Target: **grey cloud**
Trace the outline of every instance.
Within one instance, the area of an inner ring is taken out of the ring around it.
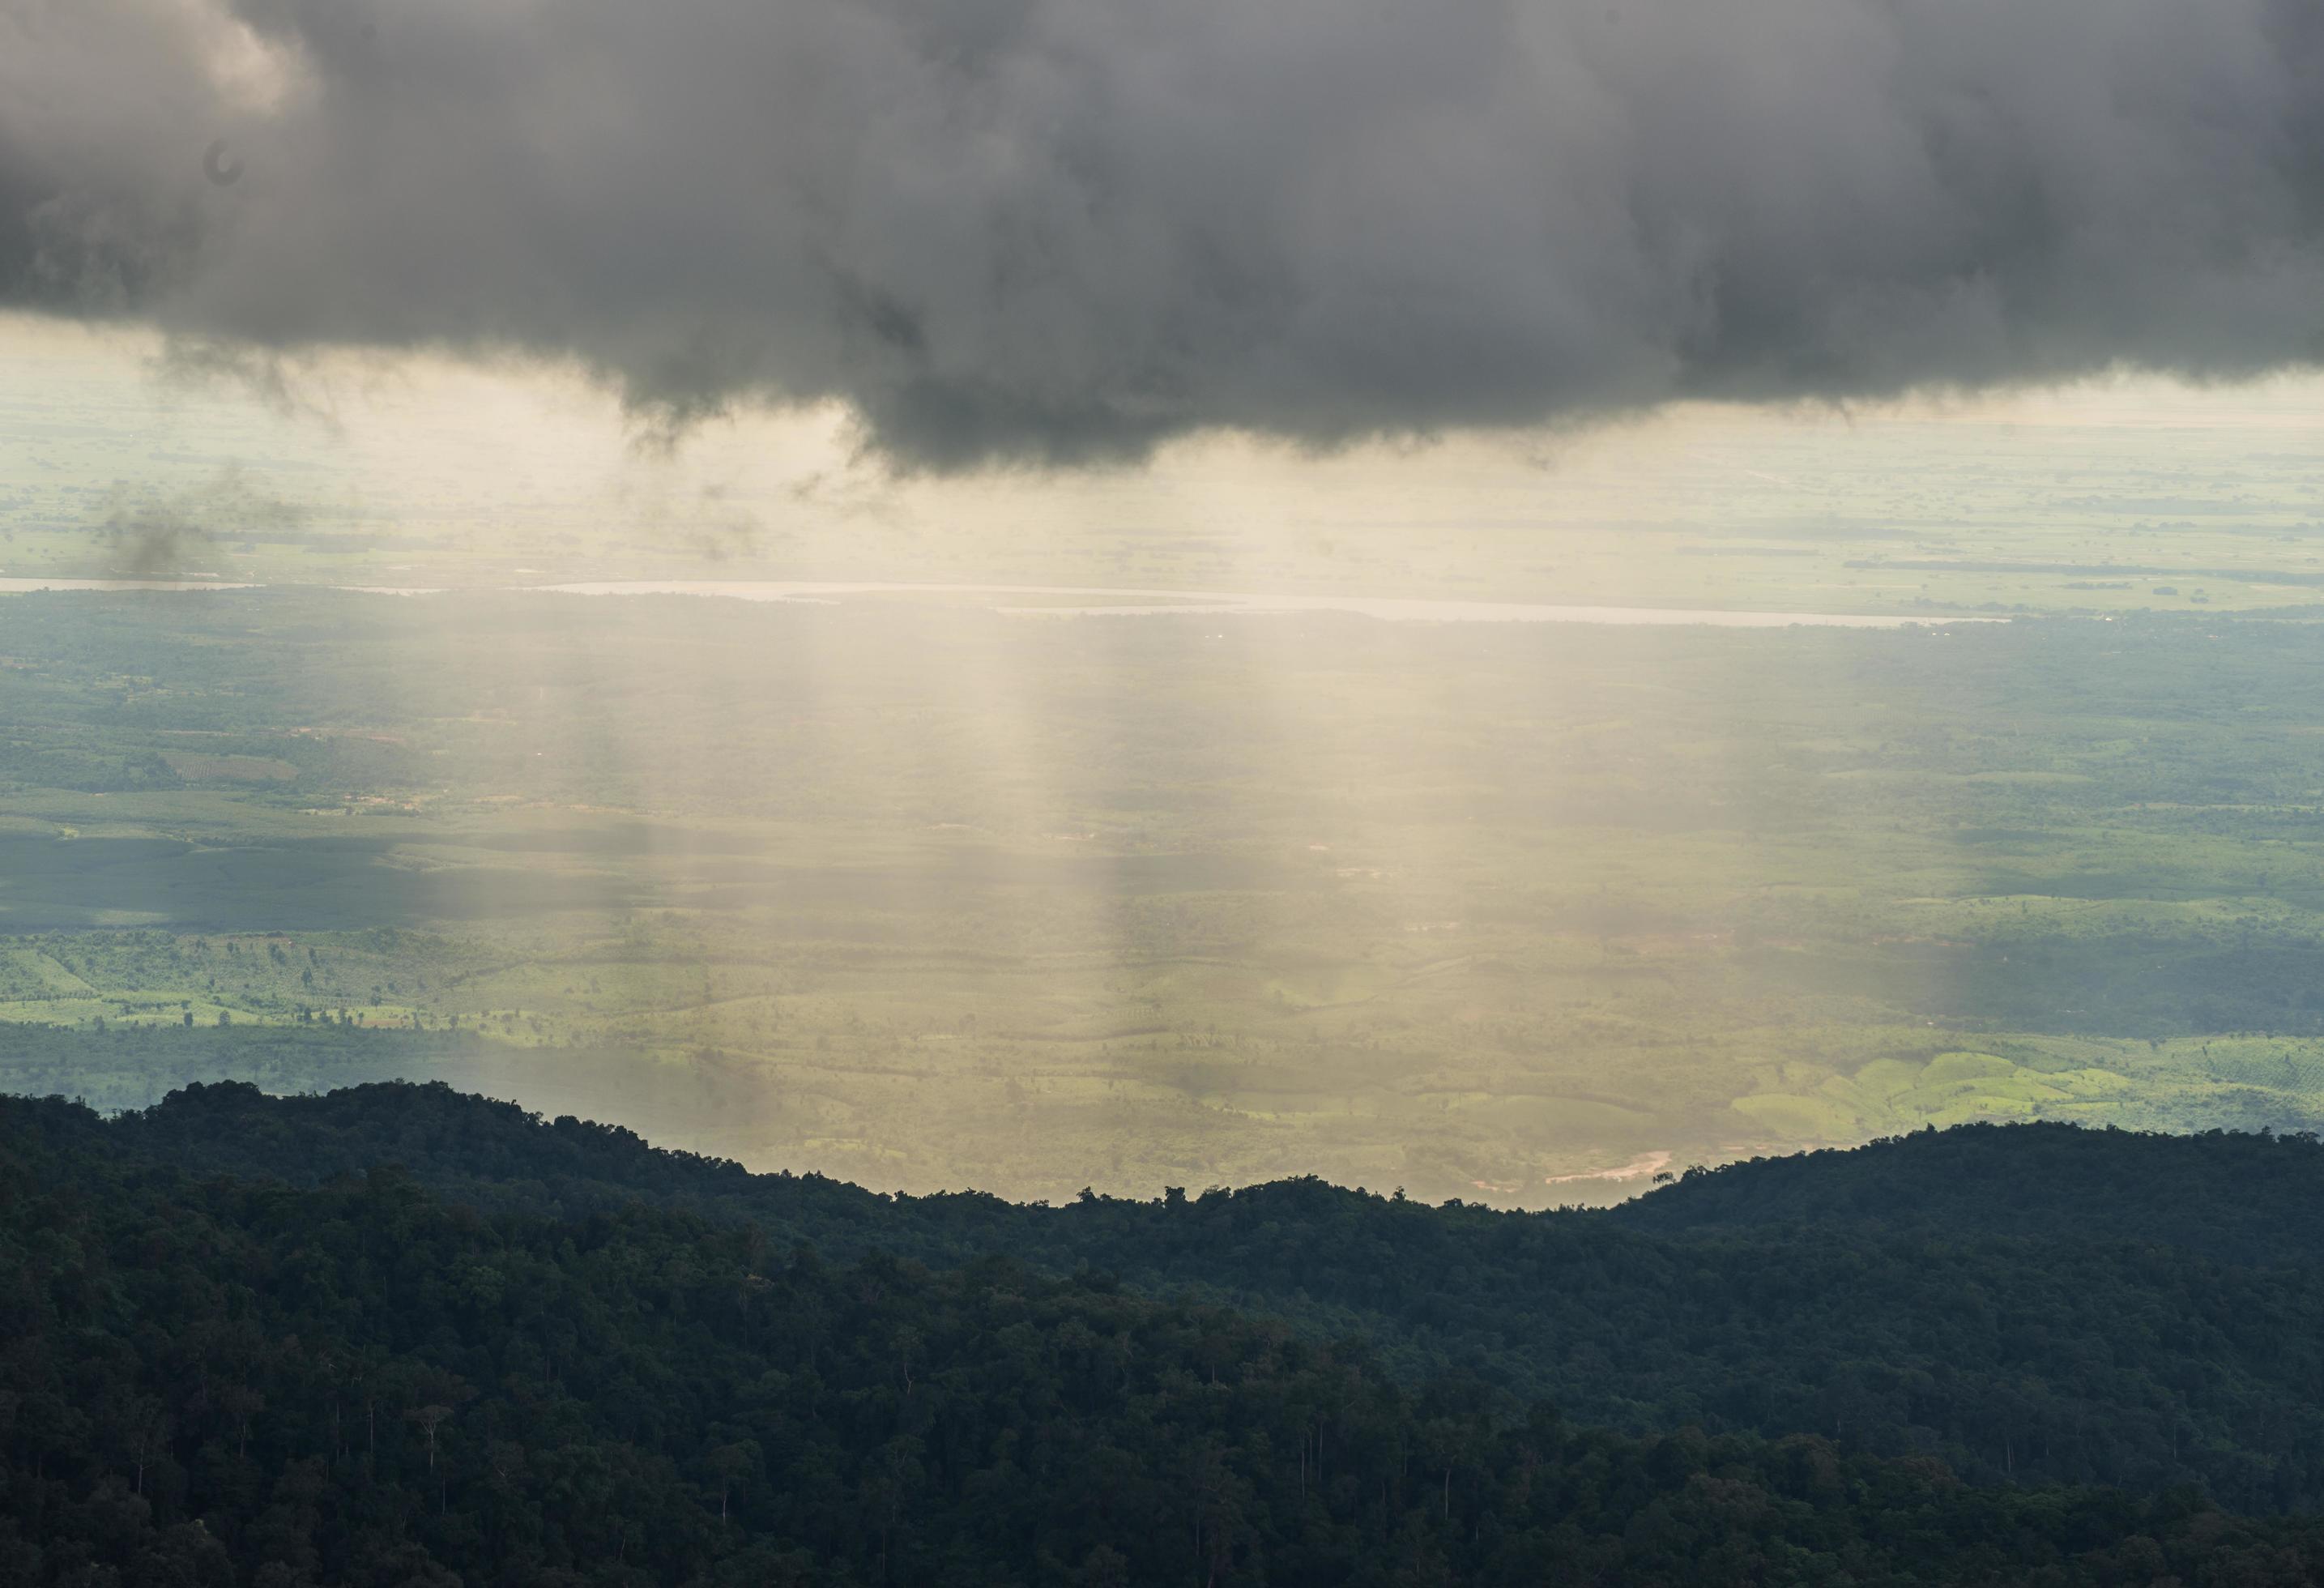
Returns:
[[[235,466],[227,466],[201,485],[171,494],[134,493],[122,487],[109,494],[98,531],[120,559],[123,570],[139,577],[182,572],[188,559],[221,540],[254,534],[277,536],[305,522],[305,510],[272,494]]]
[[[226,389],[285,417],[296,417],[336,432],[339,428],[338,415],[327,386],[295,367],[295,355],[242,341],[202,336],[177,335],[165,339],[152,363],[153,371],[167,385],[198,391]]]
[[[0,0],[0,301],[274,350],[337,344],[573,359],[666,425],[739,402],[846,402],[891,457],[928,466],[1133,457],[1174,433],[1227,426],[1310,442],[1582,417],[1694,396],[1783,402],[2042,380],[2129,365],[2224,379],[2324,359],[2324,6],[2312,0]]]

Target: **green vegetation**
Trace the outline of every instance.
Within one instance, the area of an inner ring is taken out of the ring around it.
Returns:
[[[684,1147],[918,1191],[972,1186],[1024,1197],[1250,1181],[1286,1172],[1529,1207],[1632,1194],[1654,1170],[1977,1119],[2064,1119],[2153,1128],[2310,1128],[2324,1117],[2324,725],[2310,707],[2324,631],[2305,622],[2148,616],[1867,632],[1387,624],[1351,617],[1017,619],[952,604],[866,600],[827,608],[666,598],[450,596],[407,599],[302,592],[6,596],[0,682],[0,1084],[140,1107],[185,1079],[249,1076],[281,1092],[401,1074],[632,1123]]]
[[[1926,1132],[1868,1149],[1690,1172],[1677,1186],[1615,1210],[1519,1214],[1337,1189],[1313,1179],[1134,1202],[1084,1194],[1053,1208],[969,1195],[895,1199],[816,1177],[769,1176],[650,1147],[631,1133],[409,1085],[276,1100],[235,1085],[193,1089],[111,1123],[65,1103],[15,1106],[18,1127],[95,1160],[318,1186],[393,1162],[438,1194],[497,1217],[612,1216],[641,1201],[850,1261],[881,1254],[945,1270],[999,1254],[1061,1279],[1101,1271],[1152,1297],[1193,1297],[1281,1319],[1314,1342],[1360,1338],[1384,1369],[1412,1387],[1451,1376],[1475,1382],[1511,1415],[1543,1396],[1577,1420],[1645,1435],[1695,1425],[1715,1434],[1817,1435],[1866,1454],[1935,1457],[1975,1482],[2059,1481],[2158,1491],[2197,1482],[2237,1509],[2313,1509],[2324,1495],[2324,1149],[2309,1139],[2138,1136],[2046,1125]]]
[[[1297,1250],[1375,1281],[1489,1265],[1468,1297],[1546,1286],[1616,1307],[1657,1269],[1670,1295],[1725,1293],[1728,1321],[1675,1319],[1628,1355],[1660,1358],[1675,1392],[1694,1357],[1753,1364],[1735,1389],[1779,1399],[1784,1373],[1734,1292],[1733,1247],[1612,1229],[1609,1215],[1435,1211],[1296,1186],[1136,1206],[899,1202],[654,1151],[626,1134],[405,1086],[276,1103],[229,1086],[113,1123],[62,1103],[0,1104],[0,1569],[24,1583],[680,1583],[807,1582],[1535,1583],[2275,1583],[2324,1572],[2324,1535],[2314,1520],[2238,1518],[2182,1486],[2146,1499],[2116,1490],[1969,1485],[1930,1454],[1882,1459],[1852,1452],[1889,1397],[1942,1394],[1940,1381],[1901,1362],[1822,1362],[1831,1432],[1768,1440],[1689,1426],[1643,1438],[1590,1429],[1460,1376],[1412,1384],[1360,1340],[1326,1343],[1303,1325],[1129,1289],[1093,1268],[1047,1278],[1008,1254],[1009,1236],[1081,1218],[1130,1265],[1206,1260],[1296,1284],[1277,1260]],[[2111,1242],[2104,1204],[2058,1200],[2041,1253],[1978,1226],[2006,1196],[1955,1195],[1943,1248],[1850,1239],[1831,1220],[1757,1251],[1794,1302],[1849,1270],[1861,1294],[1822,1315],[1877,1336],[1927,1303],[1899,1278],[1935,1256],[1956,1270],[1926,1280],[1959,1318],[2005,1297],[2004,1311],[1957,1331],[1943,1372],[1981,1373],[1980,1355],[2070,1352],[1986,1407],[2024,1471],[2138,1444],[2149,1381],[2232,1380],[2243,1343],[2314,1349],[2320,1149],[2314,1143],[1989,1132],[1711,1176],[1641,1204],[1701,1218],[1774,1178],[1877,1189],[1908,1205],[1968,1158],[2058,1173],[2070,1191],[2109,1179],[2191,1207],[2246,1170],[2251,1223],[2289,1214],[2291,1268],[2171,1267],[2170,1248]],[[2312,1459],[2320,1414],[2313,1361],[2286,1365],[2285,1389],[2244,1408],[2236,1435],[2255,1444],[2287,1429]],[[744,1203],[827,1228],[861,1254],[840,1263],[732,1215]],[[474,1204],[429,1189],[377,1156],[390,1140],[422,1166],[457,1162]],[[2071,1455],[2041,1423],[2070,1371],[2085,1405]],[[2281,1455],[2276,1498],[2313,1502],[2313,1468]],[[2027,1288],[2027,1259],[2078,1254],[2046,1297]],[[219,1157],[263,1157],[292,1181],[213,1174]],[[625,1180],[620,1203],[593,1202],[576,1168]],[[2188,1329],[2207,1334],[2192,1380],[2168,1353]],[[894,1254],[894,1244],[950,1251],[941,1271]],[[2077,1293],[2091,1303],[2087,1322],[2045,1316]],[[2254,1301],[2294,1306],[2297,1316],[2247,1316]],[[581,1193],[561,1214],[526,1205]]]

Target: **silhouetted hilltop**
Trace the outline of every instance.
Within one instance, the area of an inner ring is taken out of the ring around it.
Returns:
[[[1692,1175],[1612,1213],[1625,1227],[1665,1233],[1875,1226],[1897,1232],[2046,1237],[2070,1232],[2075,1238],[2175,1245],[2237,1263],[2314,1262],[2324,1259],[2324,1144],[2313,1137],[2221,1132],[2176,1137],[2044,1123],[1967,1125],[1879,1140],[1860,1148],[1757,1159]]]
[[[369,1085],[316,1097],[272,1098],[233,1084],[188,1088],[153,1109],[108,1121],[63,1102],[0,1103],[0,1124],[22,1156],[38,1149],[66,1161],[320,1186],[396,1164],[435,1194],[492,1216],[586,1221],[642,1208],[751,1231],[775,1251],[809,1244],[829,1260],[900,1260],[946,1271],[997,1256],[1038,1272],[1277,1317],[1311,1341],[1359,1340],[1404,1384],[1461,1373],[1509,1408],[1545,1395],[1574,1419],[1643,1433],[1687,1426],[1772,1437],[1812,1433],[1869,1454],[1938,1456],[1969,1478],[2107,1483],[2153,1492],[2192,1482],[2247,1510],[2314,1506],[2324,1494],[2324,1273],[2316,1234],[2323,1155],[2313,1142],[2249,1135],[2180,1139],[2055,1127],[1978,1127],[1700,1174],[1616,1212],[1516,1214],[1462,1205],[1432,1206],[1299,1180],[1142,1202],[1090,1196],[1059,1207],[1017,1205],[977,1195],[894,1198],[816,1177],[749,1174],[736,1165],[659,1149],[621,1129],[535,1116],[437,1085]]]
[[[1404,1382],[1361,1342],[1323,1343],[1268,1317],[1136,1294],[1091,1273],[1058,1279],[991,1255],[939,1272],[875,1252],[850,1266],[773,1246],[754,1228],[637,1200],[573,1218],[478,1211],[383,1165],[310,1187],[187,1171],[69,1104],[0,1106],[0,1580],[12,1583],[384,1588],[712,1588],[923,1583],[1171,1588],[1185,1583],[1618,1585],[2292,1583],[2324,1574],[2324,1523],[2236,1515],[2195,1492],[1965,1484],[1941,1459],[1878,1457],[1811,1434],[1775,1440],[1688,1427],[1641,1437],[1578,1426],[1545,1404],[1518,1405],[1458,1374]],[[262,1146],[295,1151],[313,1111],[254,1106],[229,1091],[169,1110],[176,1146],[227,1151],[217,1133],[271,1122]],[[504,1116],[410,1097],[359,1101],[456,1125],[437,1149]]]

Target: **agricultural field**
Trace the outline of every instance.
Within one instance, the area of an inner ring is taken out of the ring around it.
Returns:
[[[655,1140],[900,1189],[971,1186],[1019,1197],[1249,1181],[1290,1173],[1515,1206],[1606,1199],[1683,1166],[1983,1117],[2307,1129],[2324,1121],[2324,634],[2307,620],[2150,613],[1868,630],[1384,623],[1349,615],[1012,617],[973,602],[863,597],[830,605],[473,592],[400,598],[306,589],[0,596],[0,1086],[140,1106],[187,1079],[245,1075],[279,1092],[408,1074],[650,1129]]]

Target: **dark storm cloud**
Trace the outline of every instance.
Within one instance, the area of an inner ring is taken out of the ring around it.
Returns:
[[[1692,395],[1781,401],[2034,380],[2126,365],[2233,377],[2324,355],[2324,6],[2316,0],[0,0],[0,298],[65,314],[123,317],[264,349],[336,344],[572,357],[665,423],[738,402],[846,401],[893,457],[920,465],[1131,456],[1175,432],[1230,426],[1306,440],[1589,415]]]

